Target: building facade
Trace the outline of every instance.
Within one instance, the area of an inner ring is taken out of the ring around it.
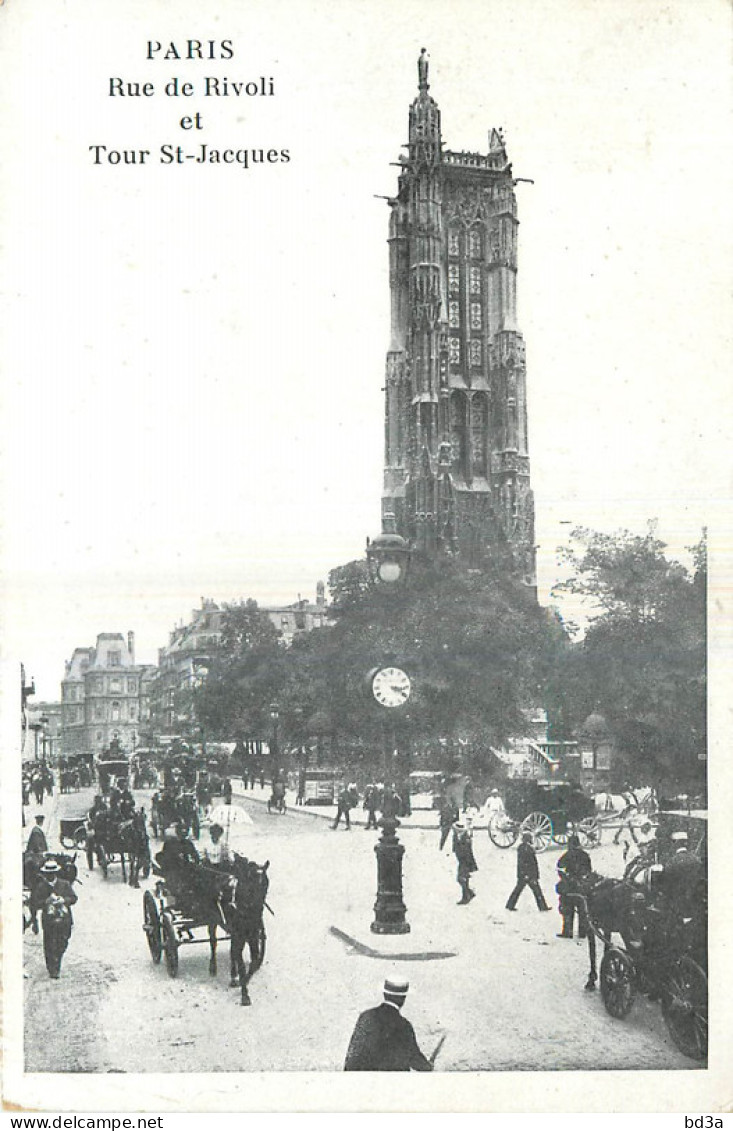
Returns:
[[[424,552],[456,553],[476,567],[491,558],[528,585],[535,586],[534,503],[530,486],[524,342],[516,320],[518,218],[514,179],[501,130],[490,130],[488,153],[453,152],[444,148],[439,107],[429,93],[428,63],[424,48],[418,63],[418,95],[410,107],[408,155],[401,157],[397,196],[390,199],[389,247],[391,303],[391,341],[386,363],[385,402],[385,459],[383,513],[402,535]]]
[[[117,739],[124,752],[129,753],[138,745],[141,729],[146,726],[149,713],[148,689],[151,666],[135,664],[134,634],[129,632],[126,639],[121,633],[102,633],[98,635],[95,647],[77,647],[66,665],[62,688],[61,754],[98,755],[108,748],[113,739]]]
[[[210,599],[201,597],[201,608],[192,610],[188,623],[178,625],[171,631],[168,644],[159,650],[157,673],[151,687],[151,729],[156,734],[176,735],[189,734],[196,725],[192,692],[205,681],[209,668],[220,652],[226,609]],[[299,597],[296,603],[278,606],[259,606],[259,611],[267,616],[279,634],[282,645],[289,648],[296,636],[326,625],[327,617],[324,582],[318,581],[315,603]]]

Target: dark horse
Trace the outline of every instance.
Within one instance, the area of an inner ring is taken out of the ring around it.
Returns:
[[[241,986],[241,1005],[251,1005],[247,983],[262,963],[265,951],[265,934],[263,917],[269,882],[267,875],[269,860],[262,866],[236,855],[226,868],[182,860],[166,867],[153,866],[153,871],[164,876],[163,886],[169,893],[173,902],[188,922],[188,928],[205,925],[208,929],[210,948],[209,974],[217,975],[217,930],[222,927],[228,934],[230,941],[230,986]],[[244,947],[249,946],[249,964],[244,959]]]
[[[584,989],[595,990],[597,981],[596,950],[596,935],[604,945],[604,953],[611,947],[613,934],[619,935],[626,950],[634,954],[640,947],[654,909],[650,907],[650,895],[645,889],[625,879],[611,879],[590,871],[584,877],[573,879],[574,889],[569,895],[584,909],[588,924],[589,975]]]
[[[268,874],[269,860],[262,866],[238,856],[231,868],[231,878],[221,903],[227,929],[230,935],[230,986],[241,986],[241,1005],[251,1005],[248,990],[248,984],[251,977],[260,967],[264,959],[266,937],[263,920],[269,883]],[[247,965],[244,956],[245,945],[249,948],[250,961]]]
[[[142,871],[143,878],[147,878],[150,872],[151,864],[149,841],[146,828],[145,810],[141,808],[135,812],[131,818],[121,823],[119,831],[119,846],[122,854],[127,854],[129,865],[129,885],[134,888],[139,888],[139,877]]]

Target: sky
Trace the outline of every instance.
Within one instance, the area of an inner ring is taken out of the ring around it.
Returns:
[[[491,127],[502,127],[519,186],[519,324],[526,340],[531,476],[535,493],[539,594],[545,603],[558,576],[557,548],[574,525],[642,533],[653,518],[672,555],[681,557],[707,524],[723,558],[730,549],[730,296],[732,168],[729,9],[724,0],[422,1],[255,0],[165,4],[160,0],[55,0],[1,8],[0,95],[12,109],[2,125],[2,233],[3,665],[12,683],[22,660],[42,699],[58,699],[65,660],[103,631],[136,632],[138,662],[154,662],[169,633],[205,596],[222,602],[252,596],[264,604],[310,597],[332,567],[362,555],[366,536],[378,533],[383,455],[383,376],[389,329],[387,206],[417,84],[416,56],[425,45],[447,148],[486,152]],[[163,164],[157,159],[163,144],[198,154],[202,143],[217,149],[288,151],[289,159],[263,164]],[[147,59],[148,40],[185,50],[188,39],[232,42],[232,59]],[[264,84],[273,96],[205,96],[205,77]],[[90,145],[150,153],[144,164],[95,164]],[[156,87],[152,97],[109,95],[110,78]],[[174,78],[194,84],[192,97],[166,97],[163,87]],[[199,113],[202,129],[183,129],[180,119]]]

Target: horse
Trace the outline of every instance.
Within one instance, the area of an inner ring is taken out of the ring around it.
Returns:
[[[268,872],[269,860],[262,866],[242,858],[236,858],[232,869],[231,880],[223,895],[221,904],[226,926],[230,935],[230,986],[234,988],[239,984],[241,991],[241,1006],[251,1005],[248,989],[248,982],[264,960],[265,936],[263,918],[269,884]],[[249,946],[250,957],[249,968],[244,959],[244,946]]]
[[[127,852],[129,864],[129,885],[134,888],[139,888],[139,876],[141,871],[144,879],[149,875],[151,863],[149,842],[146,829],[145,812],[142,808],[134,813],[131,818],[121,823],[119,833],[119,842],[122,853]]]
[[[566,893],[583,908],[588,925],[589,972],[585,987],[589,992],[595,990],[597,981],[596,952],[596,936],[602,941],[605,953],[613,944],[613,934],[619,935],[626,950],[632,954],[638,952],[648,927],[655,925],[656,909],[651,906],[651,897],[648,891],[626,878],[618,879],[608,878],[591,872],[573,879],[573,890]]]

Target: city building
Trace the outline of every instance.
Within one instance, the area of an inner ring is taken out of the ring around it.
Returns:
[[[192,610],[189,623],[178,625],[171,631],[168,645],[159,649],[157,673],[150,689],[151,729],[156,735],[189,734],[195,727],[192,692],[203,682],[213,661],[220,652],[226,607],[202,596],[200,608]],[[315,603],[299,597],[295,603],[272,606],[259,606],[259,611],[267,615],[278,633],[283,646],[289,647],[297,636],[328,624],[324,582],[318,581]]]
[[[149,714],[147,695],[150,673],[156,670],[150,665],[138,665],[135,661],[134,633],[129,632],[126,639],[121,633],[99,633],[94,647],[77,647],[66,664],[62,688],[61,754],[99,755],[116,738],[124,751],[130,753],[138,744],[141,729],[146,725]]]
[[[401,157],[397,193],[390,200],[389,249],[391,305],[391,340],[386,362],[383,517],[421,551],[457,553],[474,567],[491,558],[529,586],[535,586],[534,501],[530,487],[524,342],[517,325],[517,206],[514,176],[501,130],[490,129],[487,154],[444,149],[439,106],[429,93],[427,58],[424,49],[418,62],[418,95],[410,107],[407,155]]]

